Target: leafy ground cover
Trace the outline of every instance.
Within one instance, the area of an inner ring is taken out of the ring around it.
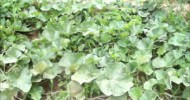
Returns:
[[[185,17],[179,12],[167,11],[161,8],[162,2],[151,0],[140,2],[135,5],[122,1],[112,2],[105,0],[88,1],[80,0],[1,0],[0,3],[0,92],[0,96],[1,100],[190,100],[190,24],[189,17],[190,13],[188,11]]]

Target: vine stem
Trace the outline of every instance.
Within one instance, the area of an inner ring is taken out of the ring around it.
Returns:
[[[171,98],[183,98],[179,96],[175,96],[168,93],[163,93],[166,95]]]
[[[56,92],[50,92],[44,94],[46,95],[48,95],[51,94],[49,95],[54,94],[61,92],[62,91],[54,91]]]
[[[107,98],[109,96],[104,95],[100,95],[100,96],[95,97],[88,100],[106,100],[101,98]]]

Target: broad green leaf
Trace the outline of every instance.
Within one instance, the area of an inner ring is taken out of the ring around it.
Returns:
[[[70,81],[70,83],[68,85],[68,90],[71,95],[72,96],[76,98],[78,100],[84,100],[85,98],[84,91],[81,85],[79,85],[81,84],[76,81]]]
[[[91,64],[84,64],[86,65],[81,65],[77,70],[71,77],[71,79],[76,81],[80,83],[80,84],[87,83],[92,82],[90,81],[94,80],[97,76],[98,78],[99,72],[95,65]]]
[[[153,78],[151,79],[150,79],[144,83],[144,89],[147,90],[151,90],[153,86],[157,83],[157,80]]]
[[[176,30],[172,25],[168,25],[170,26],[166,27],[166,30],[171,33],[175,32]]]
[[[21,44],[17,44],[19,45],[15,45],[15,49],[16,48],[21,51],[25,51],[26,48],[25,45]]]
[[[134,56],[133,56],[138,64],[140,65],[150,61],[151,57],[152,59],[152,54],[148,51],[136,51]]]
[[[153,69],[151,63],[150,62],[148,63],[143,64],[137,68],[139,69],[139,70],[144,72],[145,74],[150,75],[153,73]]]
[[[53,66],[46,68],[43,73],[43,78],[50,79],[52,79],[56,77],[56,76],[62,72],[63,72],[64,69],[59,66],[55,64],[53,64]]]
[[[190,52],[186,52],[185,57],[190,63]]]
[[[166,71],[169,77],[171,82],[173,82],[177,84],[180,84],[182,82],[182,78],[179,78],[176,70],[172,68],[168,69]]]
[[[162,45],[164,46],[159,47],[158,52],[157,50],[158,55],[162,55],[168,51],[168,45],[166,44]]]
[[[42,74],[43,73],[45,69],[47,69],[48,66],[46,62],[45,61],[41,61],[37,63],[33,66],[32,72],[35,76],[39,74]]]
[[[131,33],[132,35],[136,35],[140,33],[142,33],[142,31],[143,27],[140,25],[133,25],[131,29]]]
[[[32,87],[32,88],[29,93],[30,94],[32,99],[35,100],[41,100],[43,91],[43,88],[40,86],[35,85],[33,86]]]
[[[171,52],[167,52],[163,58],[162,59],[167,63],[167,67],[171,67],[174,66],[176,59],[175,61],[174,54]]]
[[[129,41],[126,40],[119,40],[117,43],[118,45],[122,47],[126,47],[127,46],[127,42]]]
[[[17,62],[18,58],[22,55],[21,51],[17,50],[16,48],[10,47],[6,52],[6,56],[2,57],[4,58],[2,59],[4,64],[10,63],[14,63]]]
[[[181,80],[183,79],[176,76],[170,76],[170,80],[175,83],[178,84],[182,83],[183,80]]]
[[[112,21],[109,25],[110,28],[113,29],[122,29],[124,27],[125,23],[122,21]]]
[[[145,90],[141,97],[140,96],[140,100],[156,100],[156,98],[158,95],[155,91],[151,90]]]
[[[55,100],[67,100],[68,98],[68,92],[64,91],[63,91],[59,92],[60,93],[56,96]]]
[[[189,96],[190,91],[190,87],[185,88],[183,91],[183,95],[181,96],[185,99],[189,100],[190,98],[190,94]]]
[[[51,9],[52,8],[50,3],[49,5],[47,2],[45,4],[45,1],[40,9],[43,11],[47,11]]]
[[[146,17],[151,13],[147,12],[138,11],[138,15],[142,17]]]
[[[138,64],[136,62],[132,61],[133,62],[129,62],[126,66],[126,70],[128,73],[132,73],[136,72],[137,68],[138,68]]]
[[[139,100],[142,94],[142,89],[138,87],[134,87],[130,89],[132,90],[129,91],[129,95],[132,99],[133,100]]]
[[[155,58],[152,62],[152,65],[156,68],[158,68],[167,67],[167,63],[163,58],[159,57]]]
[[[17,95],[18,90],[14,89],[12,90],[8,90],[1,92],[0,93],[0,100],[15,100],[14,97],[15,96]]]
[[[1,82],[0,85],[0,91],[3,91],[9,88],[10,88],[10,84],[7,82]],[[1,78],[1,77],[0,76],[0,78]]]
[[[126,75],[124,70],[122,70],[126,67],[125,66],[124,64],[119,62],[114,62],[116,63],[111,63],[106,66],[105,71],[104,69],[102,73],[96,80],[96,81],[99,87],[104,94],[108,96],[112,95],[115,96],[120,96],[124,94],[128,91],[129,91],[132,86],[134,85],[132,81],[134,80],[129,76]]]
[[[60,66],[69,67],[73,64],[81,63],[82,57],[84,57],[84,54],[82,53],[65,53],[59,62],[59,64]]]
[[[166,74],[164,70],[157,70],[154,72],[156,76],[157,81],[158,80],[160,80],[165,78],[166,76]]]
[[[13,63],[17,62],[18,59],[14,57],[3,57],[2,60],[4,64]]]
[[[30,89],[32,85],[31,79],[32,77],[32,73],[28,70],[30,69],[24,68],[21,73],[17,80],[16,80],[14,84],[13,82],[13,86],[14,86],[18,88],[24,92],[29,92]]]
[[[172,83],[170,79],[171,78],[165,78],[164,80],[165,86],[166,84],[167,89],[172,89]]]
[[[148,36],[152,39],[154,40],[158,38],[159,40],[163,41],[164,37],[165,39],[167,35],[167,31],[166,33],[163,28],[159,26],[157,26],[151,29],[151,31],[146,35]],[[162,25],[162,24],[161,23],[161,25]]]
[[[183,57],[183,53],[182,50],[172,50],[174,58],[177,59],[179,59],[182,55]]]
[[[188,33],[174,33],[174,36],[173,37],[169,39],[168,43],[175,46],[186,47],[188,47],[190,43]]]
[[[100,40],[104,43],[108,42],[112,39],[111,38],[110,34],[105,32],[106,33],[101,33],[100,36]]]
[[[136,46],[139,50],[143,50],[147,49],[147,47],[145,43],[141,40],[139,40],[136,45]]]
[[[42,36],[48,40],[49,41],[53,41],[59,38],[60,38],[59,33],[58,31],[54,31],[46,29],[46,31],[45,29],[42,33]]]

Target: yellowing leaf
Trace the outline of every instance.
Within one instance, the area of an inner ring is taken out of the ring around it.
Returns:
[[[33,66],[32,73],[35,75],[42,74],[44,71],[48,66],[46,62],[44,61],[40,61],[42,62],[39,62]]]

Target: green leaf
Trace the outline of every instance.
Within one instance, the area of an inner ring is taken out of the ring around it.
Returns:
[[[162,55],[168,51],[168,45],[166,44],[162,45],[164,46],[160,46],[157,52],[158,55]]]
[[[59,33],[58,31],[54,31],[46,29],[46,31],[45,29],[42,33],[42,36],[48,40],[48,41],[52,41],[57,39],[60,38]]]
[[[134,56],[133,56],[136,60],[136,62],[140,65],[150,61],[151,57],[152,59],[152,54],[148,51],[136,51]]]
[[[171,33],[175,32],[176,30],[172,25],[168,25],[170,26],[166,27],[166,30]]]
[[[150,79],[144,83],[144,89],[147,90],[151,90],[153,86],[157,83],[157,80],[153,78],[151,79]]]
[[[84,54],[82,53],[65,53],[61,59],[60,58],[59,65],[65,67],[69,67],[74,64],[81,64],[82,59],[84,56]]]
[[[127,40],[119,40],[117,43],[118,45],[122,47],[126,47],[127,45]]]
[[[136,72],[137,68],[138,68],[138,64],[136,62],[132,61],[133,62],[129,62],[126,66],[126,70],[128,73],[132,73]]]
[[[109,27],[112,29],[122,29],[124,27],[125,23],[122,21],[112,21],[111,23],[110,21]]]
[[[13,86],[14,86],[20,89],[24,92],[26,93],[29,92],[30,89],[32,85],[31,79],[32,77],[32,73],[28,70],[30,69],[24,68],[21,73],[19,77],[18,76],[18,80],[17,78],[14,84],[13,82]]]
[[[162,27],[160,27],[160,25],[156,26],[152,28],[151,31],[149,31],[149,33],[147,35],[148,36],[154,40],[158,38],[160,40],[163,41],[163,39],[165,39],[167,37],[167,32]],[[162,25],[162,24],[161,24]]]
[[[2,82],[0,83],[0,91],[3,91],[10,88],[10,84],[8,82]],[[1,78],[1,77],[0,77]],[[1,80],[1,79],[0,80]]]
[[[111,63],[106,66],[105,71],[104,69],[102,73],[96,80],[96,81],[99,87],[104,94],[108,96],[112,95],[115,96],[120,96],[124,94],[128,91],[129,91],[132,86],[133,86],[133,81],[132,83],[133,79],[131,77],[126,75],[124,70],[122,69],[126,67],[125,66],[124,64],[119,62],[114,62],[116,63]]]
[[[147,12],[138,11],[138,15],[142,17],[146,17],[151,13]]]
[[[189,100],[190,98],[190,94],[189,96],[190,91],[190,87],[186,87],[183,91],[182,97],[185,99]]]
[[[141,97],[140,96],[140,100],[156,100],[157,95],[158,96],[156,92],[152,90],[145,90]]]
[[[168,43],[175,46],[186,47],[188,47],[190,43],[188,33],[174,33],[174,36],[169,39]]]
[[[146,63],[144,64],[143,64],[137,68],[142,71],[148,75],[151,75],[153,73],[153,69],[151,63]]]
[[[129,95],[132,99],[133,100],[139,100],[142,94],[142,89],[138,87],[134,87],[130,89],[132,90],[129,91]]]
[[[16,97],[16,95],[18,91],[19,90],[14,89],[13,90],[9,90],[3,91],[0,92],[0,100],[15,100],[14,97],[15,95]]]
[[[185,57],[190,63],[190,52],[186,52]]]
[[[152,65],[156,68],[168,67],[167,66],[167,62],[162,58],[158,57],[156,58],[152,61]]]
[[[55,100],[67,100],[68,98],[68,92],[64,91],[60,91],[62,92],[59,92],[58,96],[56,96]]]
[[[177,59],[178,59],[183,56],[182,50],[172,50],[174,58]]]
[[[33,66],[32,72],[35,76],[39,74],[42,74],[44,71],[48,66],[46,62],[45,61],[41,61],[37,63]]]
[[[147,47],[145,43],[141,40],[140,40],[136,43],[136,47],[140,50],[144,50],[148,48]]]
[[[50,67],[46,68],[46,70],[44,70],[43,74],[43,78],[49,79],[53,79],[54,78],[59,74],[62,72],[63,72],[64,69],[57,65],[58,64],[54,64]]]
[[[169,68],[171,69],[167,69],[166,71],[170,79],[170,81],[175,83],[178,84],[182,83],[182,78],[179,78],[178,75],[177,71],[173,68]]]
[[[85,98],[84,91],[81,85],[79,85],[81,84],[76,81],[70,81],[68,85],[68,90],[71,95],[72,96],[76,98],[78,100],[84,100]]]
[[[166,76],[166,74],[164,70],[157,70],[154,72],[156,76],[157,81],[158,80],[160,80],[165,78]]]
[[[10,57],[12,57],[19,58],[22,54],[23,53],[19,50],[13,47],[11,47],[6,51],[6,55]]]
[[[81,65],[77,70],[71,77],[71,79],[77,81],[81,84],[86,83],[88,83],[95,79],[97,76],[98,78],[99,72],[99,71],[96,67],[95,65],[91,64],[84,64],[86,65]]]
[[[34,85],[30,91],[29,94],[30,94],[32,99],[35,100],[41,100],[43,91],[43,88],[40,86]]]
[[[4,64],[13,63],[17,62],[18,59],[14,57],[3,57],[2,60]]]

